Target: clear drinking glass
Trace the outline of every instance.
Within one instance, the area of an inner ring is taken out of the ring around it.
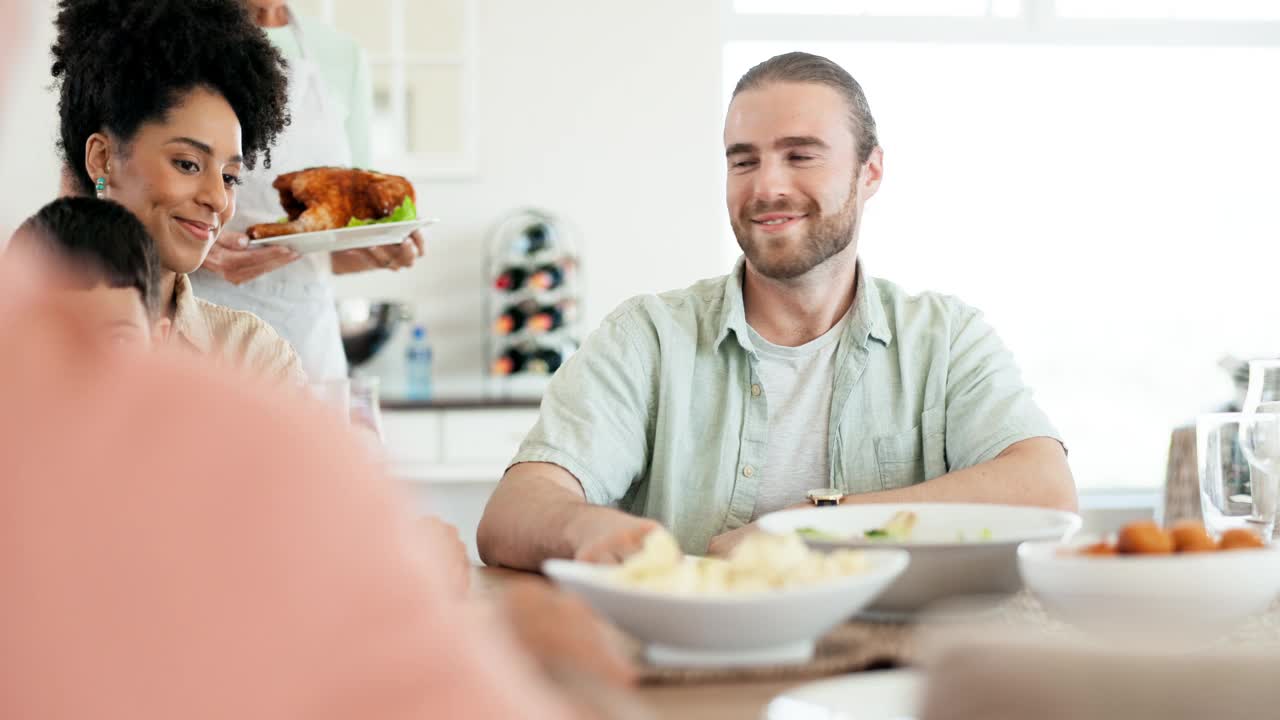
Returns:
[[[344,377],[321,380],[313,380],[308,383],[308,388],[313,395],[334,410],[345,422],[349,418],[350,409],[351,393],[349,380]]]
[[[1197,439],[1197,457],[1203,519],[1210,533],[1218,534],[1228,529],[1247,527],[1260,530],[1251,520],[1255,517],[1250,465],[1241,447],[1241,424],[1248,415],[1241,413],[1214,413],[1199,416],[1196,421]]]
[[[375,435],[379,443],[384,442],[380,406],[380,379],[375,376],[356,376],[349,379],[349,414],[350,420],[353,425],[367,429]]]
[[[1271,538],[1275,523],[1277,510],[1280,506],[1280,414],[1270,413],[1251,413],[1241,420],[1239,428],[1239,443],[1241,450],[1251,467],[1251,493],[1254,512],[1250,521],[1264,538]],[[1261,407],[1269,407],[1265,402]]]
[[[1280,401],[1280,359],[1249,361],[1249,381],[1242,409],[1246,413],[1258,411],[1260,404]]]

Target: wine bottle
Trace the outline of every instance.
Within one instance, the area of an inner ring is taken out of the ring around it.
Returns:
[[[525,324],[531,331],[545,333],[561,328],[574,319],[576,307],[576,302],[571,299],[565,299],[553,305],[548,305],[540,307],[530,314]]]
[[[522,234],[513,241],[512,251],[518,255],[535,255],[549,246],[552,232],[550,227],[543,223],[536,223],[526,227]]]
[[[548,306],[543,308],[537,313],[532,316],[526,321],[530,330],[538,332],[548,332],[560,328],[564,323],[564,314],[558,306]]]
[[[538,347],[531,350],[522,350],[518,348],[509,348],[492,364],[492,374],[502,376],[510,375],[522,372],[537,375],[550,375],[557,371],[564,361],[564,354],[559,350],[551,348]]]
[[[556,265],[548,265],[539,267],[529,279],[529,285],[539,290],[549,290],[557,288],[563,283],[565,274],[562,268]]]
[[[515,306],[507,309],[495,320],[494,327],[494,333],[501,335],[507,335],[518,331],[524,327],[529,317],[529,313],[524,310],[521,306]]]
[[[516,348],[509,348],[505,353],[493,362],[491,369],[493,375],[504,376],[518,372],[523,368],[525,361],[525,354]]]
[[[494,288],[500,291],[509,292],[513,292],[521,288],[528,276],[528,271],[523,268],[515,267],[511,267],[503,271],[494,281]]]
[[[539,348],[529,355],[525,362],[524,370],[532,374],[549,375],[557,371],[561,365],[564,359],[562,352],[551,348]]]

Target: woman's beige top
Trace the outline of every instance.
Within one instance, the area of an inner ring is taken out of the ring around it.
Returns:
[[[261,375],[296,384],[305,384],[306,378],[295,350],[270,326],[254,314],[214,304],[195,297],[187,275],[179,274],[175,286],[176,306],[171,337],[179,339],[202,354]]]

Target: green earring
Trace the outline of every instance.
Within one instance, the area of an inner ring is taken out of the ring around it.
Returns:
[[[105,195],[106,183],[107,180],[105,176],[97,178],[95,186],[95,192],[98,199],[103,199]]]

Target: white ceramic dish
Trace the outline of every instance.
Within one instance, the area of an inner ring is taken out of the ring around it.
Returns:
[[[320,252],[331,252],[394,244],[401,242],[416,230],[438,222],[434,217],[401,222],[378,224],[332,230],[287,235],[250,241],[250,247],[278,245],[288,247],[301,254]]]
[[[1280,593],[1280,550],[1273,548],[1152,556],[1084,556],[1072,553],[1086,542],[1072,543],[1036,542],[1023,544],[1018,551],[1019,568],[1027,586],[1051,614],[1085,629],[1126,635],[1143,634],[1166,638],[1171,633],[1185,637],[1192,632],[1217,633],[1255,614],[1265,611]]]
[[[788,690],[772,700],[765,709],[764,720],[910,720],[917,715],[923,678],[916,670],[887,670],[856,673],[811,683]]]
[[[627,587],[613,578],[616,567],[561,560],[547,560],[542,571],[562,587],[580,595],[612,622],[647,644],[647,658],[655,664],[689,666],[728,666],[805,662],[812,657],[816,639],[866,605],[903,571],[909,561],[908,553],[896,549],[867,550],[867,570],[812,586],[742,594],[675,594]]]
[[[911,553],[911,564],[901,577],[868,608],[869,614],[894,615],[915,613],[938,601],[957,596],[1010,594],[1022,588],[1017,561],[1017,546],[1024,541],[1045,539],[1064,540],[1079,530],[1082,519],[1074,513],[1039,508],[984,504],[939,503],[873,504],[787,510],[760,517],[759,527],[767,532],[784,533],[807,527],[849,538],[845,540],[805,539],[812,548],[827,550],[850,547],[876,547],[905,549]],[[915,530],[907,541],[867,540],[862,533],[883,526],[895,512],[910,511],[918,515]]]

